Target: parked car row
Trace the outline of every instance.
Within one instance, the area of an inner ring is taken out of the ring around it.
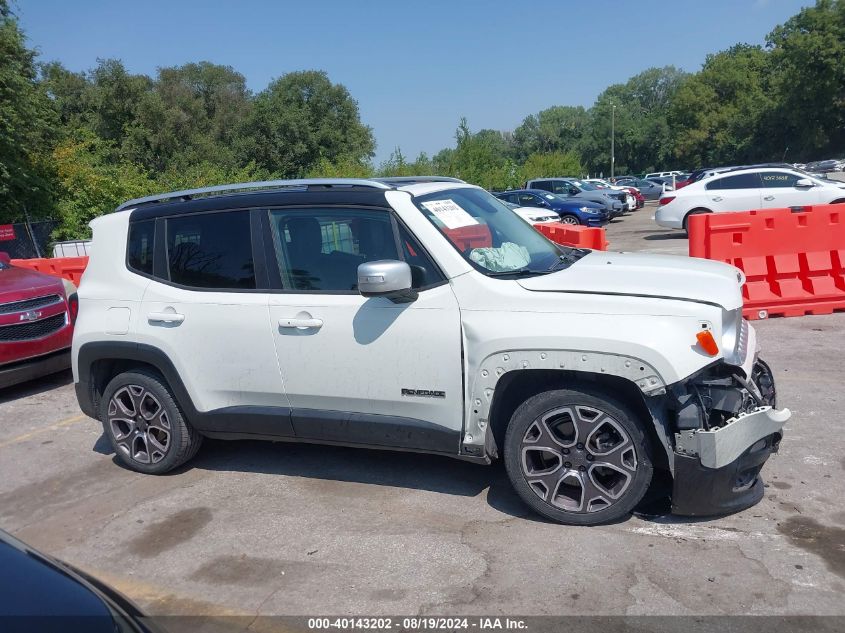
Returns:
[[[816,161],[805,164],[795,164],[794,167],[811,172],[824,173],[841,172],[845,172],[845,158],[838,159],[829,159],[820,161]]]

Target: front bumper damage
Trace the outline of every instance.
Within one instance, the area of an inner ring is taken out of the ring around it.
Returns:
[[[778,450],[784,426],[791,416],[789,409],[777,409],[777,400],[773,377],[766,364],[752,356],[743,368],[720,362],[681,384],[675,385],[667,395],[666,413],[674,431],[672,510],[678,515],[707,516],[731,513],[750,507],[763,499],[764,485],[759,473],[770,455]]]

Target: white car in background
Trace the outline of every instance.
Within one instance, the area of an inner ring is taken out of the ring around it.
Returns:
[[[670,178],[673,176],[678,176],[683,174],[685,172],[674,170],[676,171],[671,171],[657,172],[649,173],[644,176],[645,179],[656,178]]]
[[[602,179],[594,178],[590,179],[585,179],[584,181],[600,188],[605,188],[617,191],[625,192],[626,195],[624,203],[625,207],[625,211],[631,211],[637,208],[636,198],[629,192],[629,187],[614,185]]]
[[[655,220],[659,226],[686,230],[689,216],[696,214],[741,211],[758,209],[845,203],[845,183],[820,179],[790,168],[758,168],[741,168],[719,173],[662,196],[655,214]]]
[[[561,222],[560,214],[542,208],[532,207],[522,207],[506,201],[502,199],[502,203],[512,210],[524,220],[533,225],[537,224],[553,222]]]

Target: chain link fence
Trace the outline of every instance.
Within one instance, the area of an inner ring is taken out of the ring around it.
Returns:
[[[24,259],[40,257],[48,257],[52,254],[49,248],[51,241],[50,237],[52,232],[58,224],[56,221],[40,221],[38,222],[0,225],[0,251],[7,252],[12,259]]]

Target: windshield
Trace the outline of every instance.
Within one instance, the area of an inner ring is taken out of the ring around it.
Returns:
[[[490,276],[508,276],[518,274],[545,274],[572,262],[567,260],[577,250],[555,245],[544,237],[512,211],[500,200],[484,190],[473,188],[458,188],[418,197],[413,199],[423,214],[449,241],[473,267]]]
[[[581,181],[573,181],[575,185],[583,190],[588,191],[594,191],[598,189],[597,187],[589,183]]]

